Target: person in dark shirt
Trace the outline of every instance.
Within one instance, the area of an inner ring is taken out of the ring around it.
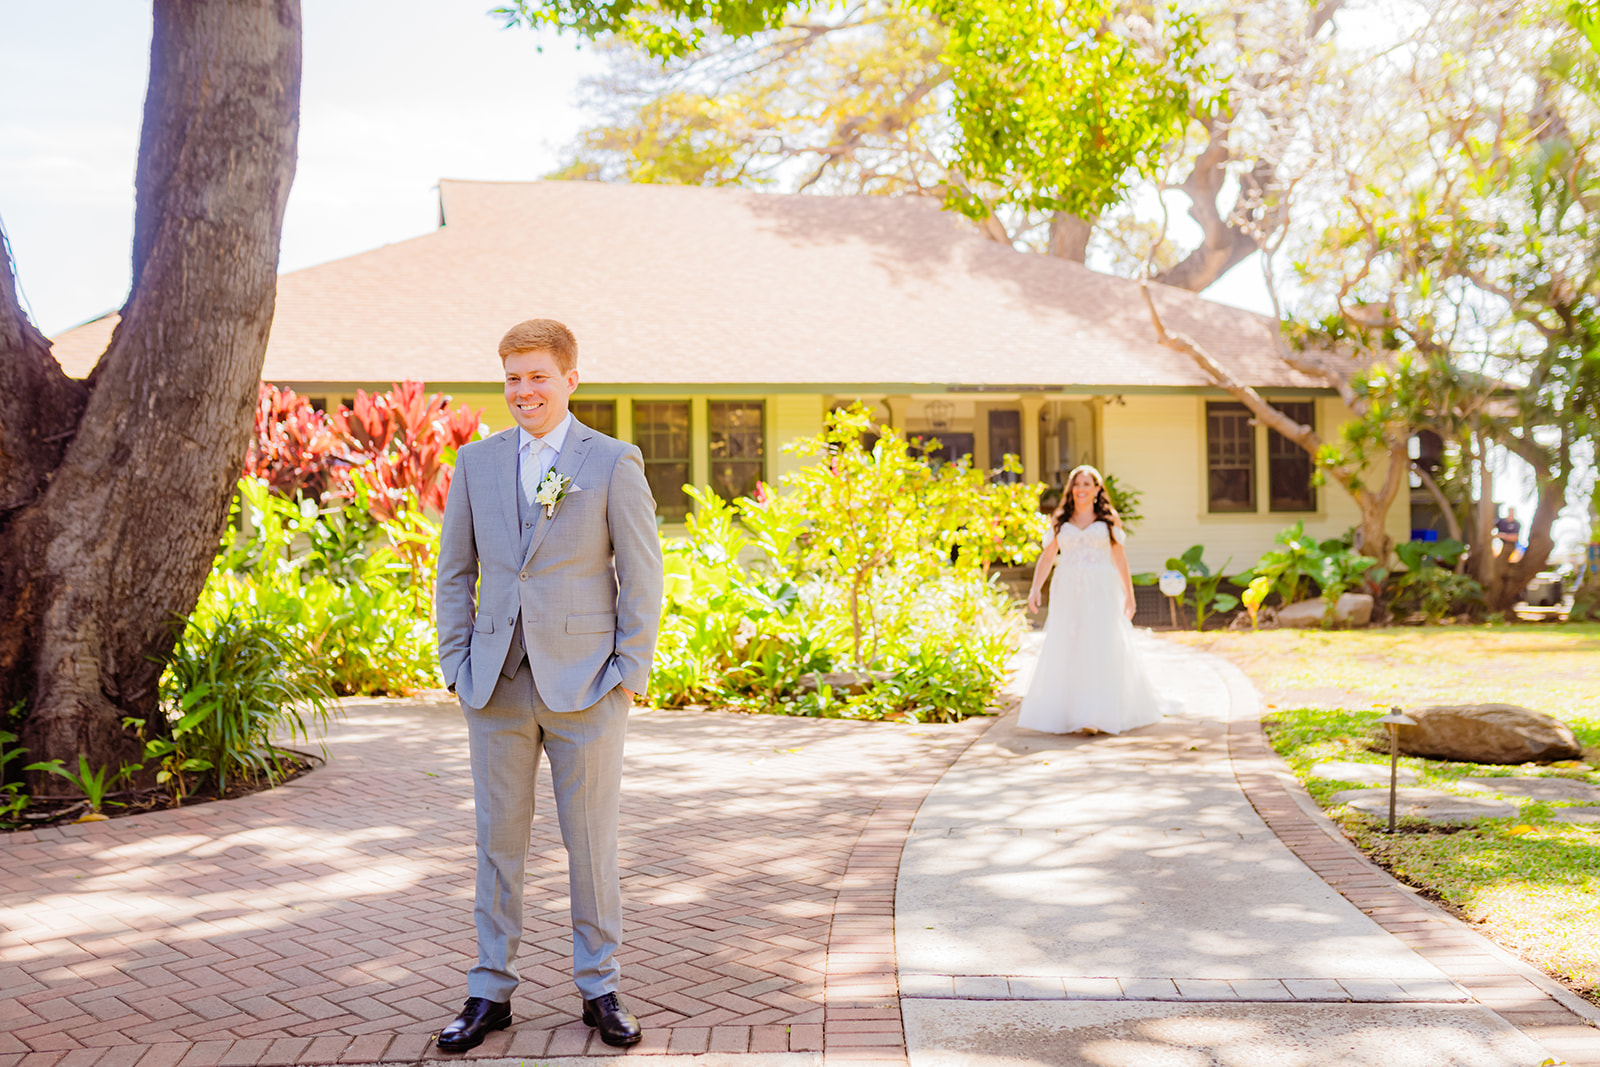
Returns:
[[[1518,554],[1518,547],[1521,525],[1516,516],[1514,508],[1507,507],[1505,515],[1499,518],[1494,525],[1495,537],[1499,543],[1498,554],[1514,560]]]

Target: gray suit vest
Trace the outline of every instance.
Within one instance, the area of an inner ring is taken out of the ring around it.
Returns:
[[[519,476],[519,484],[514,491],[516,500],[520,534],[520,549],[522,558],[526,559],[532,540],[535,515],[538,505],[527,502],[521,488]],[[514,676],[525,655],[525,637],[522,617],[520,609],[514,627],[515,638],[509,646],[506,660],[501,669],[502,676],[509,679]]]

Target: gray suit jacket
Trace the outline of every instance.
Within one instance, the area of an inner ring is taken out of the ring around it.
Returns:
[[[516,427],[460,448],[443,518],[435,600],[441,670],[467,707],[480,708],[489,700],[515,636],[514,625],[520,611],[529,662],[540,697],[553,712],[587,709],[618,685],[638,693],[646,690],[657,633],[663,592],[662,559],[653,502],[639,449],[574,421],[553,470],[573,478],[573,487],[547,519],[543,507],[523,505],[534,524],[529,550],[524,555],[518,515],[518,432]]]

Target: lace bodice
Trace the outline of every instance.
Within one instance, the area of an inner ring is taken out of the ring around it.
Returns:
[[[1069,522],[1063,522],[1056,538],[1059,553],[1057,566],[1065,568],[1078,567],[1113,566],[1110,550],[1113,536],[1120,544],[1124,539],[1123,533],[1119,528],[1114,530],[1104,522],[1096,521],[1081,530]]]

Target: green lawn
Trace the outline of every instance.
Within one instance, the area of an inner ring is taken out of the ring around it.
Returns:
[[[1520,809],[1513,819],[1487,819],[1443,829],[1416,822],[1391,837],[1381,821],[1331,804],[1330,795],[1352,785],[1309,776],[1311,765],[1327,759],[1388,764],[1387,754],[1372,750],[1373,722],[1387,706],[1413,707],[1431,703],[1508,702],[1546,711],[1569,723],[1586,748],[1586,760],[1545,766],[1493,767],[1402,757],[1401,765],[1419,773],[1418,786],[1466,793],[1459,780],[1469,776],[1545,775],[1600,781],[1600,625],[1458,627],[1338,632],[1187,633],[1169,636],[1231,659],[1248,674],[1267,699],[1266,729],[1273,744],[1314,796],[1360,847],[1399,878],[1433,893],[1492,938],[1600,1001],[1600,826],[1557,823],[1551,814],[1567,804],[1500,795]]]

